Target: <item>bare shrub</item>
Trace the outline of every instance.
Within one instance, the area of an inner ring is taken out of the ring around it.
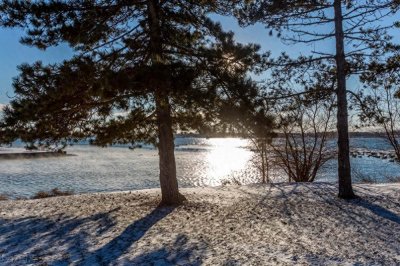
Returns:
[[[55,188],[48,192],[42,191],[37,192],[32,198],[33,199],[39,199],[52,197],[63,196],[67,196],[75,194],[71,191],[62,191],[57,188]]]
[[[287,174],[290,182],[313,182],[322,166],[335,155],[333,147],[328,147],[327,142],[332,136],[332,131],[334,130],[333,115],[334,102],[333,97],[329,96],[327,98],[321,99],[308,94],[307,98],[303,96],[293,97],[282,110],[279,116],[279,121],[282,138],[278,141],[273,142],[271,145],[274,151],[276,159],[275,163],[281,167]]]
[[[0,195],[0,201],[4,201],[9,200],[9,197],[7,195],[1,194]]]
[[[270,115],[270,107],[266,106],[258,111],[253,113],[251,119],[247,122],[246,127],[246,137],[250,140],[251,148],[254,153],[253,155],[252,162],[261,175],[261,179],[262,183],[270,183],[271,154],[268,150],[270,145],[272,141],[275,136],[273,129],[275,128],[274,117]]]
[[[400,183],[400,176],[390,176],[386,177],[387,182],[392,183]]]
[[[382,135],[393,148],[398,162],[400,162],[400,94],[398,89],[398,85],[400,82],[400,76],[399,72],[400,68],[397,63],[395,68],[380,68],[379,71],[372,71],[363,74],[362,78],[366,84],[365,87],[369,89],[365,95],[363,95],[361,90],[358,94],[353,93],[352,98],[356,106],[358,106],[360,110],[360,121],[362,122],[361,126],[373,126],[376,131],[376,127],[383,129],[384,134]],[[388,59],[388,64],[394,60],[392,59]],[[394,58],[396,63],[398,59]]]
[[[240,180],[234,177],[231,179],[227,179],[222,181],[222,186],[236,185],[241,186],[242,184]]]
[[[250,138],[250,140],[252,144],[252,149],[254,153],[252,160],[253,164],[260,173],[262,179],[262,183],[269,183],[271,182],[270,178],[271,160],[271,153],[267,151],[271,141],[269,137],[269,139],[261,138]]]

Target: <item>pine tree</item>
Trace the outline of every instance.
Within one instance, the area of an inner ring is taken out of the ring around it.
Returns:
[[[382,19],[393,15],[398,10],[397,1],[387,0],[366,0],[358,1],[346,0],[307,0],[285,1],[270,0],[252,1],[247,0],[243,1],[236,1],[236,14],[243,25],[253,24],[259,22],[265,24],[272,32],[277,31],[279,36],[289,43],[295,43],[312,44],[316,47],[325,45],[327,41],[334,40],[336,50],[332,53],[316,48],[311,56],[303,56],[293,60],[284,55],[270,65],[284,68],[308,65],[312,71],[314,63],[330,65],[335,69],[336,83],[337,117],[339,197],[344,198],[355,198],[352,186],[349,150],[349,130],[348,117],[347,88],[346,79],[352,75],[363,73],[366,68],[371,55],[377,56],[376,52],[384,53],[386,46],[390,45],[390,37],[386,32],[394,25],[381,23]],[[373,48],[382,48],[378,50]]]
[[[217,118],[219,101],[232,99],[240,79],[245,79],[248,72],[258,69],[261,58],[256,52],[260,48],[254,44],[242,45],[235,43],[232,32],[225,32],[209,18],[209,13],[224,12],[224,5],[217,1],[183,1],[179,0],[165,1],[156,0],[130,1],[99,0],[95,1],[40,0],[34,1],[3,1],[0,5],[0,24],[4,27],[22,27],[27,31],[21,42],[41,49],[67,42],[75,51],[74,57],[59,64],[45,65],[39,62],[32,65],[21,65],[19,77],[14,80],[15,97],[6,111],[2,126],[10,136],[27,141],[53,142],[58,141],[68,142],[76,139],[91,138],[95,144],[104,145],[142,141],[156,144],[159,152],[160,181],[163,204],[179,204],[184,198],[179,194],[174,154],[174,130],[198,129]]]

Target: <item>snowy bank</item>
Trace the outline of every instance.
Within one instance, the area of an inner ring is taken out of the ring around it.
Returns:
[[[0,265],[46,265],[100,265],[104,264],[119,265],[237,265],[241,264],[260,265],[322,265],[372,265],[379,264],[400,265],[400,184],[380,185],[356,185],[356,192],[362,199],[347,201],[336,198],[337,189],[333,184],[317,183],[302,185],[259,185],[236,187],[182,189],[189,201],[182,206],[174,208],[157,208],[159,190],[146,190],[134,192],[102,193],[33,200],[0,202]]]

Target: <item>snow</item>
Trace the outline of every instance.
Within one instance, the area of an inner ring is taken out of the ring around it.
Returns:
[[[129,192],[86,194],[37,200],[0,201],[0,265],[108,265],[246,265],[400,265],[400,184],[355,185],[359,199],[348,201],[337,199],[337,185],[326,183],[309,184],[292,184],[231,186],[215,188],[195,188],[181,189],[189,200],[182,207],[156,207],[160,197],[158,189]]]

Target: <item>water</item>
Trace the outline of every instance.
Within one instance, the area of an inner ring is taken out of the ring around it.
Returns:
[[[0,161],[0,194],[6,194],[13,197],[22,196],[31,196],[39,191],[47,191],[56,187],[63,190],[72,190],[76,193],[129,190],[159,187],[158,174],[158,156],[157,151],[148,147],[140,149],[131,150],[126,147],[99,148],[87,145],[78,145],[67,148],[67,152],[76,156],[33,159],[7,160]],[[246,140],[231,138],[224,139],[186,138],[177,138],[176,143],[176,158],[179,183],[180,187],[207,186],[217,186],[227,183],[239,182],[245,184],[259,182],[260,178],[259,173],[252,162],[252,152],[247,148],[248,144]],[[352,158],[353,169],[356,173],[368,176],[384,182],[385,178],[400,175],[400,165],[382,159],[362,157],[364,158]],[[375,138],[358,138],[351,141],[353,147],[375,150],[386,150],[391,148],[384,140]],[[337,167],[335,161],[330,161],[319,174],[318,181],[333,181],[337,180],[336,171]],[[272,172],[272,177],[277,180],[285,175],[277,169]]]

